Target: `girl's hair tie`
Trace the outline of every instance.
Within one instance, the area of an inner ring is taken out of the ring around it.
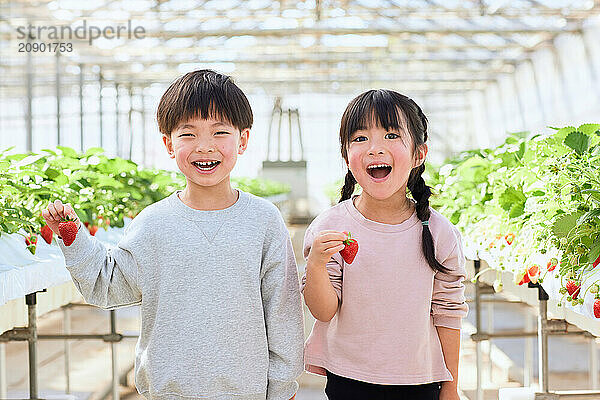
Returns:
[[[429,225],[429,221],[422,221],[422,225],[424,226],[428,226]]]

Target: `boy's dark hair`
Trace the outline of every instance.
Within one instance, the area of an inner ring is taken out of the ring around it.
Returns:
[[[427,119],[418,105],[411,99],[401,94],[390,90],[380,89],[378,90],[370,90],[361,94],[352,100],[347,107],[342,117],[340,131],[340,140],[342,157],[347,161],[348,156],[347,152],[352,134],[358,130],[367,129],[372,125],[376,125],[388,130],[408,131],[412,138],[413,148],[413,155],[417,152],[418,148],[427,141]],[[430,217],[429,200],[432,192],[421,176],[425,169],[424,163],[413,169],[409,176],[407,186],[416,202],[416,210],[418,218],[422,221],[428,221]],[[447,272],[449,270],[436,260],[435,256],[433,239],[428,225],[423,225],[422,236],[422,248],[429,265],[435,271]],[[351,198],[355,188],[356,180],[349,169],[341,192],[340,202]]]
[[[169,137],[173,131],[182,122],[199,117],[203,119],[213,118],[227,122],[241,131],[252,127],[253,121],[253,114],[248,100],[242,91],[233,81],[231,77],[219,73],[212,70],[197,70],[186,74],[180,77],[172,83],[163,95],[158,105],[157,116],[159,131]]]

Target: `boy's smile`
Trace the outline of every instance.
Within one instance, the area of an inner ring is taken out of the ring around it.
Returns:
[[[200,173],[207,174],[212,173],[220,163],[220,161],[214,160],[200,160],[196,161],[192,161],[192,164],[197,167]]]

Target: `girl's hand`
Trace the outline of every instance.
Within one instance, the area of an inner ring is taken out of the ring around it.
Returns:
[[[309,254],[307,262],[312,264],[325,266],[334,254],[342,250],[345,246],[343,242],[348,237],[344,233],[333,230],[320,231],[313,241]]]
[[[440,397],[439,395],[439,400],[460,400],[460,397],[457,390],[456,386],[450,384],[444,384],[445,382],[441,385]]]
[[[81,223],[77,215],[73,209],[70,204],[64,204],[59,200],[55,200],[54,203],[50,203],[47,210],[42,210],[42,216],[46,222],[49,228],[58,236],[60,236],[58,225],[61,221],[64,218],[68,215],[73,219],[74,219],[79,229]]]

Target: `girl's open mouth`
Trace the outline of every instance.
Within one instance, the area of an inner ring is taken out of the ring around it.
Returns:
[[[193,165],[202,173],[210,173],[215,170],[220,163],[220,161],[209,161],[205,162],[192,162]]]
[[[367,168],[367,173],[372,177],[376,179],[382,179],[388,176],[393,168],[390,165],[383,163],[380,164],[376,164],[370,165]]]

